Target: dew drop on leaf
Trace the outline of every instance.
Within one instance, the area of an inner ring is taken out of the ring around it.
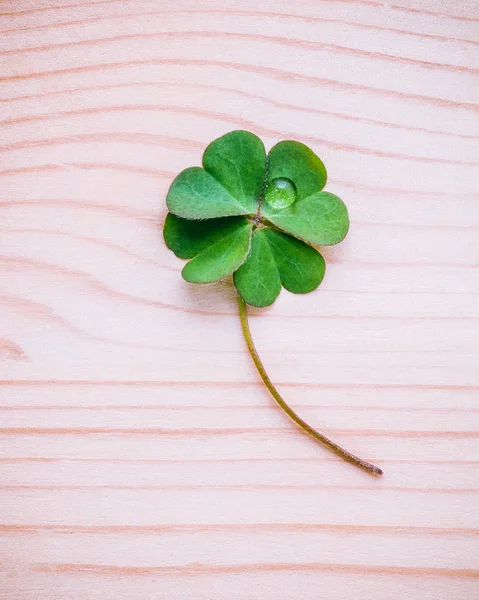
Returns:
[[[296,188],[293,182],[287,178],[275,178],[267,183],[266,189],[264,193],[264,199],[273,209],[282,209],[290,206],[296,201]]]

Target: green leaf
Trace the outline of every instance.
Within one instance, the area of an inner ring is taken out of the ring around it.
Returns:
[[[324,278],[325,266],[323,257],[308,244],[331,245],[339,242],[346,236],[349,226],[348,211],[340,198],[322,190],[327,180],[326,169],[317,155],[304,144],[289,140],[278,143],[271,149],[267,161],[263,144],[257,136],[245,131],[233,131],[213,141],[204,151],[202,167],[189,168],[180,173],[172,183],[167,198],[169,213],[165,221],[164,236],[166,244],[178,257],[192,260],[183,268],[183,277],[189,282],[206,283],[217,281],[232,273],[237,289],[247,303],[256,306],[266,306],[272,304],[280,292],[281,286],[294,293],[307,293],[316,288]],[[258,203],[262,196],[261,210],[258,214]]]
[[[219,239],[202,251],[188,263],[187,263],[182,272],[183,278],[187,281],[194,283],[211,283],[219,280],[234,272],[245,260],[247,256],[251,245],[252,225],[246,219],[236,221],[234,225]]]
[[[203,167],[209,173],[244,207],[247,213],[257,213],[258,202],[265,176],[266,166],[266,154],[263,142],[255,135],[247,131],[237,130],[229,133],[213,141],[206,149],[203,156]]]
[[[248,304],[259,307],[267,306],[272,304],[280,293],[281,287],[281,283],[279,274],[271,247],[263,229],[257,229],[253,234],[251,249],[246,261],[234,274],[234,282],[237,289],[242,297]]]
[[[191,167],[181,172],[174,180],[168,192],[166,201],[169,211],[177,216],[189,219],[206,219],[229,216],[244,215],[250,212],[243,204],[232,196],[213,176],[200,167]]]
[[[282,230],[304,241],[321,245],[332,245],[340,242],[347,234],[349,227],[349,219],[346,206],[340,198],[328,192],[321,192],[295,202],[291,207],[279,210],[264,207],[264,217]]]
[[[169,211],[177,216],[189,219],[206,219],[253,214],[257,212],[259,199],[265,175],[266,165],[266,156],[263,142],[252,133],[240,130],[231,132],[213,141],[206,149],[203,156],[203,168],[191,167],[181,172],[171,184],[166,200]]]
[[[313,248],[294,238],[279,231],[267,228],[264,233],[272,249],[274,258],[277,266],[282,284],[284,288],[293,293],[307,293],[312,291],[318,287],[324,277],[325,271],[325,261],[321,254]]]
[[[180,258],[187,259],[195,257],[211,245],[237,230],[238,226],[242,224],[247,224],[247,220],[243,217],[231,217],[212,219],[204,221],[183,219],[168,212],[164,226],[164,237],[167,247],[171,250]]]
[[[286,178],[291,180],[295,184],[298,201],[322,190],[326,184],[327,176],[326,169],[323,163],[315,153],[309,148],[303,144],[295,141],[288,140],[277,143],[271,150],[268,155],[268,181],[278,178]]]

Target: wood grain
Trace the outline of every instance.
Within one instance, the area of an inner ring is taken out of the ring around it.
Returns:
[[[351,0],[236,2],[173,0],[8,0],[0,3],[0,270],[0,397],[0,596],[6,600],[122,600],[181,599],[372,600],[471,600],[478,595],[478,539],[479,171],[479,6],[472,0]],[[187,285],[180,277],[181,262],[164,247],[161,234],[167,188],[178,171],[198,163],[208,141],[237,127],[253,130],[270,146],[284,138],[301,139],[321,155],[329,170],[328,188],[345,199],[352,218],[351,233],[343,244],[325,251],[329,270],[321,290],[298,298],[284,291],[271,309],[251,311],[252,333],[272,379],[303,418],[354,452],[384,467],[385,475],[378,481],[341,462],[298,432],[270,400],[245,352],[231,282],[205,287]]]

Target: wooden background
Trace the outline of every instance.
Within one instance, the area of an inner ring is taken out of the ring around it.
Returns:
[[[9,0],[0,3],[1,124],[0,181],[1,264],[0,597],[7,600],[263,599],[268,600],[472,600],[478,597],[478,465],[479,121],[476,110],[479,85],[479,5],[473,0],[245,0],[225,3],[214,0],[135,0]],[[270,375],[293,406],[316,427],[386,471],[380,481],[342,462],[296,430],[265,392],[244,347],[231,283],[205,287],[186,284],[179,275],[183,263],[165,248],[161,233],[167,187],[181,169],[199,163],[206,143],[236,127],[260,134],[268,147],[285,137],[304,141],[323,158],[330,173],[328,189],[345,198],[353,223],[346,242],[327,250],[328,272],[323,286],[313,294],[296,297],[283,291],[274,307],[252,313],[252,332]]]

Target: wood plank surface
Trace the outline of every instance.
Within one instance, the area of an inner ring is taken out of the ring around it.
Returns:
[[[473,0],[246,0],[222,3],[217,0],[7,0],[0,3],[0,597],[4,600],[150,600],[154,599],[309,600],[472,600],[479,595],[478,427],[479,363],[479,118],[479,4]],[[376,479],[342,462],[297,430],[268,396],[244,347],[231,281],[203,288],[181,280],[182,262],[166,249],[161,236],[167,188],[180,169],[199,164],[206,143],[237,127],[260,134],[268,148],[281,139],[298,139],[314,148],[329,170],[328,189],[346,200],[353,223],[347,240],[325,251],[328,271],[320,290],[302,297],[283,292],[273,308],[250,311],[253,335],[270,376],[293,407],[315,427],[385,470],[384,478]]]

